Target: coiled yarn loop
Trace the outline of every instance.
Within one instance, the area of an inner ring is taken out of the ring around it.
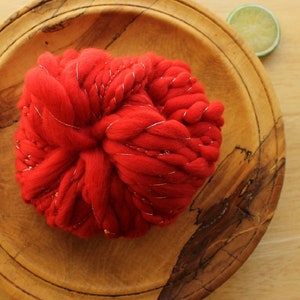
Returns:
[[[163,226],[174,222],[179,214],[187,208],[196,192],[214,171],[222,139],[220,128],[223,124],[223,105],[217,101],[209,103],[202,86],[191,74],[190,68],[185,62],[168,60],[150,53],[139,56],[115,58],[104,51],[90,48],[78,52],[70,49],[59,57],[46,52],[39,57],[37,66],[29,70],[25,78],[24,89],[18,105],[21,112],[20,125],[15,135],[16,153],[16,177],[20,184],[24,201],[33,205],[46,219],[49,225],[69,231],[81,237],[104,233],[109,239],[123,236],[131,238],[145,234],[152,224]]]

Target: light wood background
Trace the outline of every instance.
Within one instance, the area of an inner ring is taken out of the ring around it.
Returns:
[[[256,0],[255,3],[263,5],[272,10],[277,16],[281,25],[282,37],[279,48],[272,54],[262,61],[270,77],[279,100],[284,119],[287,149],[287,160],[285,180],[277,210],[273,219],[264,237],[254,252],[240,269],[224,284],[207,299],[212,300],[222,299],[227,300],[243,299],[270,300],[280,299],[289,300],[300,300],[300,190],[299,186],[300,182],[300,133],[300,86],[299,82],[300,68],[300,37],[298,28],[300,27],[300,0],[283,1],[279,0]],[[224,1],[216,0],[205,1],[201,0],[193,0],[206,7],[223,19],[237,6],[246,3],[242,0],[228,0]],[[0,23],[15,11],[30,3],[30,0],[11,0],[9,1],[0,1]],[[0,300],[13,300],[9,296],[5,295],[0,290]]]

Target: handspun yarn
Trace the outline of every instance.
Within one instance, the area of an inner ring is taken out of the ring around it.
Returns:
[[[23,92],[17,105],[21,113],[20,123],[15,135],[16,161],[16,177],[21,187],[22,197],[26,203],[31,203],[39,213],[45,215],[48,224],[73,233],[83,238],[102,233],[109,238],[126,237],[131,238],[144,235],[153,224],[163,226],[174,222],[179,214],[189,206],[195,193],[213,173],[219,154],[222,140],[221,129],[223,122],[223,104],[217,101],[209,102],[203,87],[191,73],[190,67],[180,60],[169,60],[151,53],[129,57],[114,57],[103,50],[88,48],[79,52],[71,49],[58,56],[48,53],[41,54],[36,65],[26,73]]]

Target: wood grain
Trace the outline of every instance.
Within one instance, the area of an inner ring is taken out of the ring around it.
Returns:
[[[6,78],[0,81],[0,149],[3,154],[0,159],[0,188],[1,198],[0,227],[0,282],[5,290],[18,299],[106,299],[113,297],[121,299],[199,299],[208,295],[224,282],[242,265],[258,244],[273,216],[282,186],[285,163],[285,142],[282,117],[272,86],[261,64],[232,30],[199,5],[181,1],[128,1],[123,3],[112,1],[93,1],[89,4],[80,0],[69,2],[54,0],[35,3],[4,24],[0,32],[0,74]],[[164,229],[155,228],[145,237],[140,239],[111,241],[101,237],[84,241],[48,227],[43,219],[21,201],[18,188],[14,179],[13,135],[18,121],[18,113],[15,106],[22,89],[22,83],[26,70],[35,63],[37,56],[44,51],[50,51],[57,54],[71,47],[78,49],[91,46],[107,49],[114,55],[138,54],[152,51],[170,58],[182,59],[191,65],[194,73],[204,84],[209,98],[222,100],[226,108],[222,154],[215,174],[195,197],[190,209],[183,214],[175,224]]]

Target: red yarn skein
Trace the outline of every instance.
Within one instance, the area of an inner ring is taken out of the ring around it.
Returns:
[[[213,173],[218,156],[222,138],[221,133],[223,106],[220,102],[208,102],[202,86],[191,74],[190,68],[185,62],[168,60],[150,53],[141,56],[114,58],[105,51],[94,49],[85,49],[80,52],[69,50],[57,57],[47,52],[38,58],[38,65],[29,70],[25,78],[24,90],[18,104],[21,114],[20,125],[15,135],[16,151],[16,177],[21,187],[24,201],[33,205],[41,214],[45,215],[48,224],[71,232],[81,237],[104,233],[109,239],[123,236],[131,238],[144,235],[152,224],[163,226],[174,222],[179,214],[188,207],[194,194]]]

